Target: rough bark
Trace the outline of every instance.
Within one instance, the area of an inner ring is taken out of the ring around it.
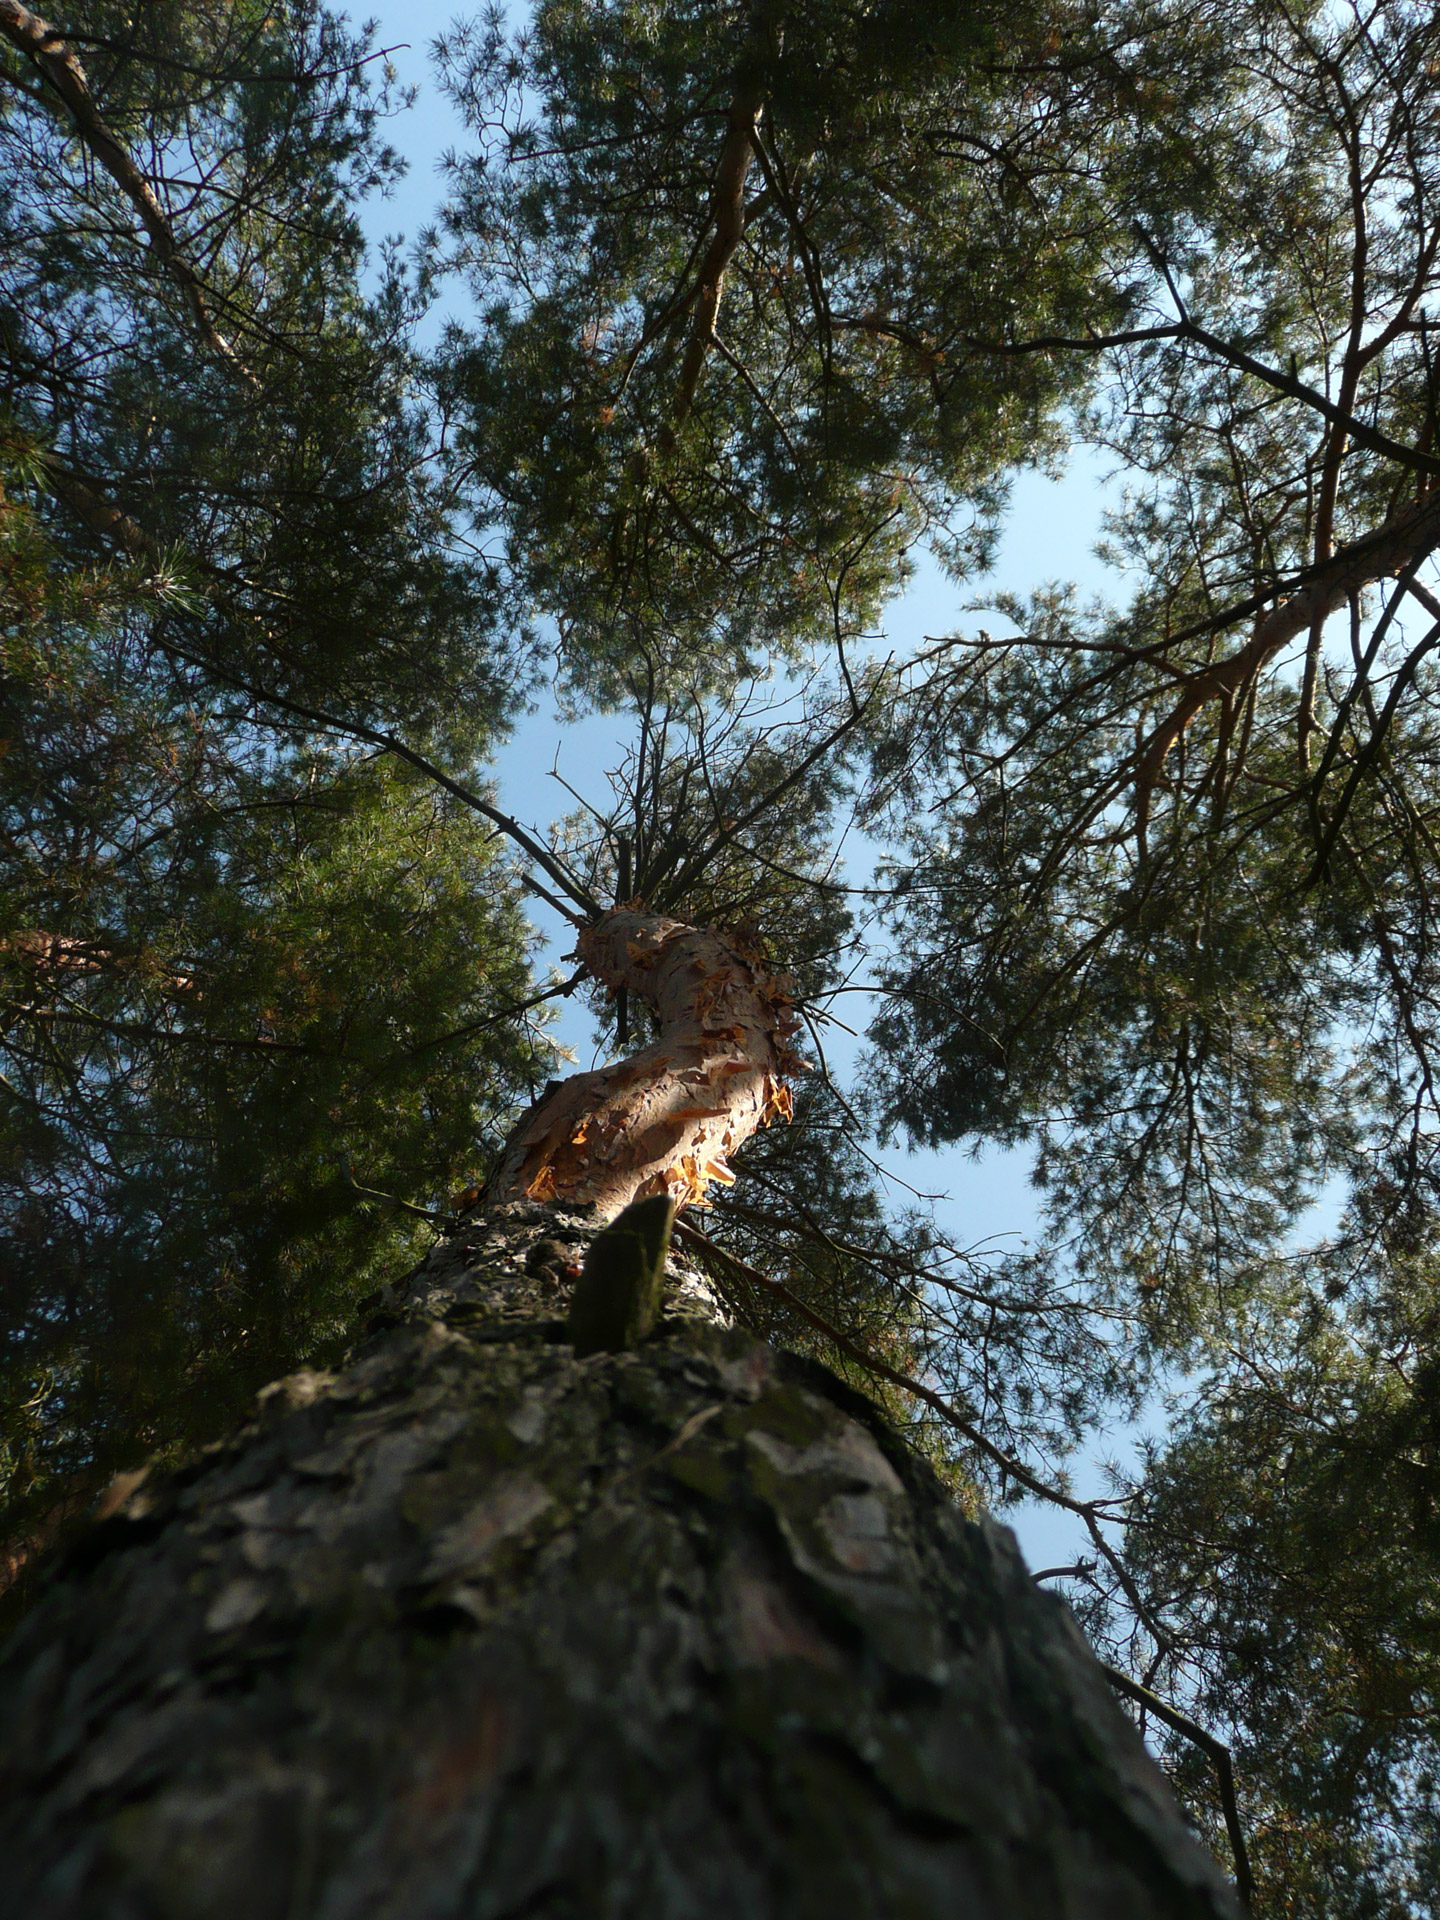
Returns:
[[[671,421],[672,436],[689,416],[706,357],[715,339],[715,324],[719,311],[726,271],[744,235],[744,191],[764,101],[762,90],[752,86],[741,91],[732,103],[727,118],[727,129],[716,171],[711,200],[714,233],[697,275],[691,330],[682,363],[681,376]]]
[[[834,1378],[721,1323],[701,1281],[672,1260],[668,1316],[637,1350],[578,1358],[563,1338],[566,1290],[596,1217],[520,1200],[487,1211],[427,1262],[342,1373],[297,1376],[266,1391],[253,1425],[179,1472],[116,1488],[109,1511],[56,1568],[0,1658],[0,1914],[59,1920],[449,1920],[533,1916],[736,1916],[792,1920],[1235,1915],[1232,1895],[1192,1837],[1062,1605],[1034,1588],[1006,1531],[966,1520],[868,1405]]]
[[[579,935],[576,953],[595,977],[650,1007],[659,1025],[658,1039],[610,1068],[572,1076],[555,1088],[518,1127],[486,1189],[489,1201],[578,1199],[609,1219],[636,1197],[667,1193],[682,1205],[702,1199],[709,1180],[732,1181],[726,1158],[759,1126],[791,1112],[786,1077],[801,1064],[789,1043],[797,1025],[783,978],[770,975],[714,931],[624,907],[607,913]]]
[[[744,56],[726,116],[726,130],[712,183],[709,212],[714,229],[690,294],[691,322],[670,422],[662,432],[662,445],[673,448],[676,435],[690,414],[705,361],[716,342],[715,324],[719,313],[727,270],[743,239],[746,225],[745,188],[766,101],[770,70],[782,44],[784,7],[761,0],[751,9]]]

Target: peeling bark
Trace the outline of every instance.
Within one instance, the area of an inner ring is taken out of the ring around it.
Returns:
[[[594,1215],[517,1201],[490,1211],[430,1258],[345,1371],[299,1375],[266,1390],[253,1424],[177,1473],[118,1485],[107,1517],[74,1545],[0,1656],[0,1915],[61,1920],[684,1920],[713,1914],[759,1920],[1238,1920],[1232,1894],[1193,1838],[1060,1601],[1034,1588],[1005,1529],[967,1521],[867,1403],[826,1372],[717,1323],[703,1284],[672,1257],[666,1319],[638,1350],[579,1358],[563,1338],[566,1284],[594,1232]]]
[[[732,1181],[727,1158],[758,1127],[791,1114],[786,1076],[803,1065],[790,1044],[797,1025],[784,977],[771,975],[715,932],[624,907],[608,913],[578,936],[577,954],[597,979],[649,1007],[659,1022],[659,1038],[613,1066],[567,1078],[520,1123],[486,1189],[487,1201],[568,1199],[592,1206],[607,1220],[636,1197],[667,1193],[682,1205],[700,1202],[710,1180]]]

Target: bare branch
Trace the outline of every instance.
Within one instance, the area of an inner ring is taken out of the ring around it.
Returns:
[[[1254,1882],[1236,1798],[1232,1755],[1229,1747],[1194,1720],[1119,1669],[1101,1661],[1102,1670],[1115,1688],[1144,1707],[1164,1723],[1190,1740],[1207,1754],[1215,1769],[1234,1866],[1237,1889],[1246,1908],[1251,1909],[1254,1893]]]
[[[1159,779],[1166,756],[1200,710],[1213,699],[1242,695],[1265,665],[1284,647],[1374,581],[1403,573],[1440,544],[1440,491],[1397,514],[1372,533],[1337,549],[1326,563],[1308,570],[1305,584],[1258,621],[1252,637],[1243,648],[1197,673],[1175,707],[1144,744],[1137,765],[1136,785],[1144,795]]]
[[[1358,418],[1294,374],[1270,366],[1188,318],[1100,335],[1044,335],[1021,341],[994,340],[970,335],[960,335],[961,343],[977,352],[1016,357],[1069,351],[1100,353],[1127,346],[1166,341],[1189,341],[1206,349],[1223,362],[1251,375],[1266,386],[1309,407],[1361,445],[1418,472],[1440,475],[1440,457],[1404,445]],[[891,337],[921,354],[932,350],[921,335],[880,315],[833,315],[833,325]]]

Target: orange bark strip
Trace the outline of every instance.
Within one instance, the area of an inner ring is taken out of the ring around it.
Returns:
[[[727,1158],[755,1129],[791,1112],[785,1076],[804,1066],[790,1043],[798,1026],[790,1005],[791,982],[748,960],[716,932],[627,907],[612,910],[579,935],[577,954],[597,979],[648,1004],[661,1025],[657,1041],[605,1069],[571,1076],[526,1116],[512,1136],[484,1195],[489,1203],[524,1197],[588,1203],[608,1220],[636,1198],[668,1192],[680,1204],[702,1204],[709,1181],[732,1182]]]

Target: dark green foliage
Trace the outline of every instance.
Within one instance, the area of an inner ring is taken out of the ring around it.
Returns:
[[[1235,1327],[1235,1363],[1211,1375],[1168,1445],[1152,1459],[1133,1517],[1130,1559],[1177,1636],[1163,1669],[1232,1734],[1265,1912],[1318,1918],[1338,1911],[1398,1916],[1435,1911],[1440,1628],[1435,1577],[1440,1460],[1435,1367],[1434,1263],[1431,1256],[1388,1273],[1386,1309],[1316,1297],[1326,1269],[1277,1274],[1268,1307]],[[1213,1823],[1213,1791],[1205,1775],[1177,1753],[1187,1793]]]
[[[1346,1030],[1372,1003],[1353,956],[1333,939],[1334,902],[1296,886],[1306,858],[1305,823],[1293,812],[1238,821],[1232,838],[1191,813],[1152,822],[1142,861],[1125,844],[1123,825],[1094,802],[1128,743],[1121,720],[1106,721],[1117,687],[1088,688],[1089,666],[1053,659],[1073,629],[1070,603],[1041,599],[1022,611],[1033,650],[1011,647],[927,688],[933,757],[922,781],[901,780],[902,806],[925,824],[910,840],[920,859],[897,875],[891,911],[905,931],[900,963],[888,971],[894,991],[874,1030],[883,1052],[882,1113],[931,1142],[977,1136],[1039,1143],[1038,1172],[1057,1220],[1080,1232],[1080,1257],[1099,1280],[1117,1276],[1142,1294],[1152,1325],[1180,1348],[1226,1307],[1256,1251],[1281,1239],[1327,1175],[1348,1162],[1366,1089],[1347,1072]],[[917,794],[955,780],[946,802],[922,813]],[[1197,721],[1189,750],[1200,751],[1207,737]],[[1266,779],[1258,749],[1252,749],[1256,784]]]
[[[233,358],[206,349],[184,295],[139,231],[134,208],[76,140],[67,116],[13,46],[0,49],[0,350],[8,416],[40,449],[53,498],[52,537],[80,565],[95,553],[97,528],[77,491],[131,517],[119,540],[153,577],[184,585],[147,624],[145,639],[181,678],[202,666],[244,712],[246,685],[337,708],[344,716],[451,728],[468,748],[495,709],[501,683],[486,627],[485,574],[446,549],[448,508],[423,458],[426,441],[405,334],[412,303],[398,279],[362,299],[356,196],[391,177],[397,161],[377,136],[386,99],[370,92],[364,42],[310,0],[275,8],[177,3],[122,17],[104,5],[67,16],[100,113],[146,163]]]
[[[1230,13],[1245,72],[1185,219],[1150,237],[1145,327],[1112,347],[1112,384],[1089,429],[1123,458],[1134,492],[1111,537],[1137,585],[1128,607],[1083,609],[1060,590],[1002,608],[1018,637],[954,640],[929,661],[877,751],[882,787],[906,816],[908,847],[894,873],[902,949],[882,1026],[881,1111],[923,1138],[1038,1138],[1055,1210],[1098,1265],[1128,1269],[1181,1342],[1249,1255],[1278,1245],[1327,1175],[1343,1171],[1356,1185],[1356,1261],[1385,1214],[1433,1209],[1429,1096],[1434,961],[1434,596],[1427,584],[1440,527],[1431,507],[1433,360],[1420,310],[1430,282],[1440,145],[1431,75],[1438,45],[1432,9],[1402,5],[1311,19],[1248,6]]]
[[[331,1349],[349,1326],[357,1297],[393,1275],[427,1243],[430,1229],[385,1203],[386,1194],[438,1208],[502,1137],[516,1095],[548,1058],[507,1012],[527,992],[526,937],[513,892],[474,820],[414,778],[299,756],[268,779],[207,786],[156,824],[145,858],[121,859],[67,900],[64,870],[15,874],[11,926],[72,929],[80,962],[56,966],[14,939],[4,958],[8,1094],[4,1173],[6,1465],[31,1508],[68,1483],[220,1431],[276,1369]]]
[[[1440,249],[1440,27],[1430,6],[1151,5],[653,4],[546,0],[515,39],[497,13],[450,35],[444,69],[475,130],[426,268],[461,267],[477,303],[428,370],[406,342],[416,298],[396,270],[362,296],[354,196],[390,172],[356,39],[321,10],[173,3],[129,17],[95,4],[70,19],[102,113],[146,161],[194,284],[168,266],[19,50],[0,54],[0,355],[4,376],[4,998],[11,1466],[36,1498],[221,1424],[262,1376],[328,1350],[353,1304],[430,1230],[377,1195],[435,1214],[538,1067],[515,882],[468,816],[368,751],[387,734],[463,775],[498,734],[531,637],[554,643],[562,692],[638,714],[612,805],[566,822],[549,876],[583,912],[618,896],[722,927],[771,968],[790,970],[819,1073],[793,1128],[756,1138],[711,1222],[717,1284],[749,1323],[867,1380],[865,1354],[935,1395],[908,1431],[970,1500],[1036,1485],[1097,1422],[1193,1367],[1196,1398],[1125,1497],[1091,1505],[1078,1594],[1107,1650],[1234,1742],[1264,1911],[1398,1916],[1434,1908],[1433,1255],[1440,1215],[1435,876],[1440,513],[1434,284]],[[896,668],[862,652],[921,539],[960,577],[989,554],[1013,469],[1059,459],[1073,435],[1111,452],[1131,489],[1111,531],[1129,601],[1084,609],[1060,586]],[[1024,1258],[988,1262],[885,1203],[853,1112],[819,1055],[834,994],[879,969],[883,998],[867,1112],[923,1142],[1033,1144],[1054,1233]],[[607,1380],[643,1329],[646,1287],[599,1286],[571,1328]],[[854,804],[886,847],[874,886],[849,886],[833,849]],[[698,1500],[739,1488],[718,1422],[704,1446],[677,1449]],[[1177,1744],[1171,1759],[1219,1845],[1215,1776]],[[1319,1253],[1297,1252],[1312,1201],[1342,1193],[1340,1226]],[[532,1275],[552,1341],[560,1259]],[[644,1016],[594,1000],[625,1046]]]
[[[876,816],[895,828],[889,997],[876,1030],[875,1112],[920,1139],[1033,1142],[1055,1236],[1091,1297],[1132,1313],[1152,1354],[1204,1380],[1173,1436],[1108,1509],[1128,1518],[1127,1570],[1092,1559],[1073,1590],[1115,1655],[1233,1742],[1264,1913],[1427,1914],[1435,1909],[1433,1620],[1425,1398],[1436,1351],[1430,1276],[1440,1214],[1435,1155],[1436,593],[1434,269],[1440,153],[1434,9],[1399,3],[1373,10],[1225,8],[1235,80],[1182,213],[1161,219],[1162,178],[1137,251],[1133,331],[1102,346],[1109,381],[1085,428],[1123,463],[1130,492],[1110,536],[1134,592],[1127,606],[1083,608],[1061,588],[1002,606],[1003,626],[940,645],[889,702],[876,748]],[[1209,1760],[1167,1734],[1169,1753],[1219,1843],[1220,1814]]]
[[[805,643],[855,640],[905,577],[907,550],[926,536],[963,569],[989,550],[1008,466],[1059,450],[1058,414],[1090,378],[1083,362],[1046,355],[1000,358],[985,347],[1021,331],[1065,334],[1121,321],[1132,295],[1104,255],[1118,187],[1099,164],[1130,133],[1124,194],[1142,169],[1132,140],[1152,72],[1203,96],[1216,70],[1206,31],[1143,8],[1124,36],[1077,9],[959,5],[877,7],[551,2],[510,42],[496,13],[443,44],[453,92],[472,120],[480,151],[458,165],[446,224],[451,256],[469,272],[481,323],[451,333],[449,388],[465,420],[464,457],[502,529],[516,589],[556,618],[572,679],[615,698],[637,650],[691,681],[725,679]],[[744,235],[727,255],[712,340],[701,294],[727,221]],[[744,184],[725,174],[721,149],[738,118],[756,129]],[[1175,36],[1206,49],[1183,65]]]
[[[178,279],[59,95],[20,48],[0,45],[0,1012],[1,1387],[6,1558],[109,1472],[223,1431],[267,1378],[335,1347],[361,1294],[393,1276],[428,1242],[430,1213],[482,1163],[547,1058],[537,1029],[509,1018],[531,986],[513,876],[472,814],[404,766],[346,745],[345,723],[401,727],[414,745],[468,760],[497,734],[514,677],[489,623],[482,572],[448,547],[451,519],[430,467],[405,332],[410,298],[393,276],[367,301],[354,197],[393,174],[359,40],[320,8],[192,5],[72,10],[66,21],[97,112],[147,177],[192,280]]]

